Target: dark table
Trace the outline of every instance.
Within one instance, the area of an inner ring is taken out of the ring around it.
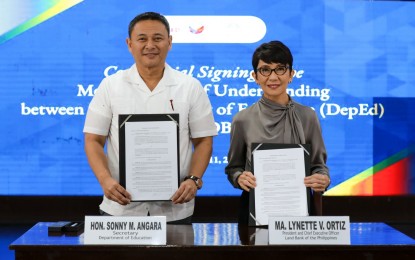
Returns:
[[[331,259],[335,260],[344,259],[415,259],[415,240],[384,223],[351,223],[351,245],[268,245],[268,230],[264,228],[246,227],[240,227],[235,223],[195,223],[191,225],[167,225],[167,245],[163,246],[123,245],[83,245],[83,234],[76,236],[48,236],[47,226],[49,222],[40,222],[35,225],[8,247],[14,251],[17,260],[30,259],[50,259],[68,260],[95,259],[102,260],[109,259],[113,260],[144,259],[152,260],[161,259],[191,259],[195,260],[212,259],[216,260],[223,259],[249,259],[253,260],[262,259]]]

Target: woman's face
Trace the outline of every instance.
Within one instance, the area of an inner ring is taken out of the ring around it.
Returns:
[[[264,62],[265,61],[260,60],[257,67],[257,72],[252,72],[256,82],[262,89],[266,98],[271,100],[282,105],[288,104],[289,99],[286,90],[289,84],[292,80],[294,73],[293,69],[290,71],[288,64],[273,63],[269,64]]]

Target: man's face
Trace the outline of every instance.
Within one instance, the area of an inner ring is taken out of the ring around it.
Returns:
[[[168,52],[171,48],[172,44],[172,37],[168,35],[166,28],[160,21],[154,20],[145,20],[136,23],[131,33],[131,38],[127,38],[127,43],[129,50],[133,56],[136,63],[139,68],[163,68]]]

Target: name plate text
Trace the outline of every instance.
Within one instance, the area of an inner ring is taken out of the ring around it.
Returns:
[[[122,244],[135,245],[166,245],[166,217],[164,216],[133,217],[127,216],[85,216],[84,244],[93,244],[118,245]]]
[[[315,244],[334,245],[350,245],[350,222],[348,216],[316,217],[318,216],[292,217],[269,216],[269,244],[297,244],[311,245]]]

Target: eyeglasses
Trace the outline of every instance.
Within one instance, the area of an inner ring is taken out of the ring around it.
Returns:
[[[257,68],[257,71],[262,75],[266,77],[267,77],[271,75],[273,71],[278,75],[284,75],[287,70],[288,70],[289,66],[290,65],[285,65],[287,66],[280,66],[273,69],[267,67],[263,67]]]

